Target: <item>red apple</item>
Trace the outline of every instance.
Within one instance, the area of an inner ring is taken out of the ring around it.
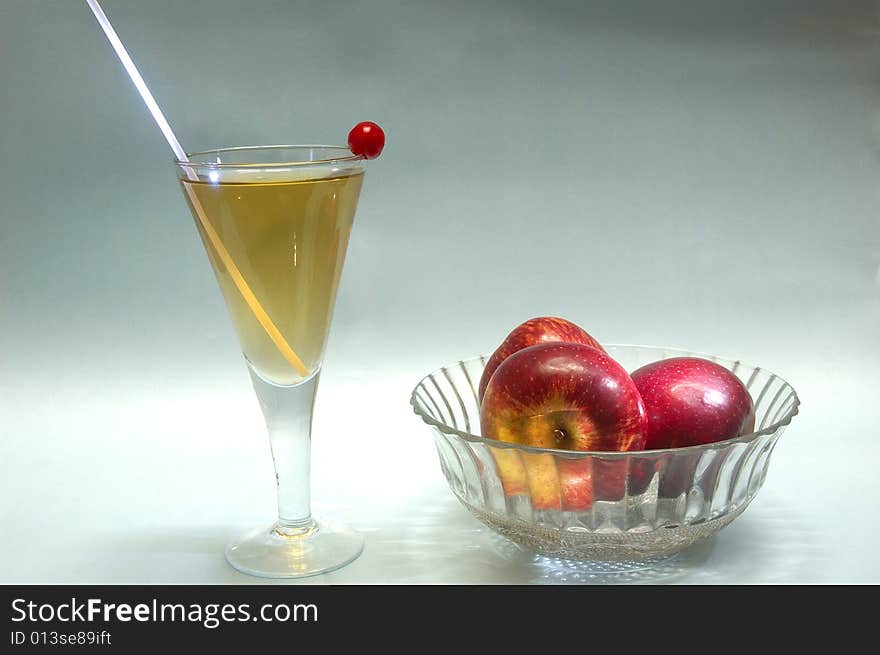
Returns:
[[[615,451],[643,449],[646,418],[644,406],[636,388],[626,371],[606,353],[588,345],[564,342],[540,344],[521,349],[503,360],[489,380],[481,406],[481,429],[484,437],[521,445],[568,450]],[[529,454],[503,449],[493,449],[506,495],[519,495],[528,491],[534,508],[587,509],[592,501],[592,477],[591,460],[562,460],[547,454]]]
[[[584,344],[605,351],[602,347],[591,335],[575,324],[562,318],[552,317],[537,317],[524,322],[512,330],[501,344],[494,352],[486,364],[479,383],[478,398],[482,401],[486,388],[491,377],[500,364],[508,357],[521,349],[542,343],[557,342],[567,342]]]
[[[529,453],[522,453],[514,449],[490,447],[502,484],[505,495],[509,497],[524,495],[529,496],[532,506],[537,509],[562,509],[568,511],[585,511],[591,508],[594,497],[593,491],[591,458],[569,459],[558,459],[551,454]]]
[[[647,364],[634,372],[631,377],[641,395],[648,416],[645,449],[656,449],[692,446],[726,440],[751,431],[754,425],[754,404],[746,387],[732,372],[720,365],[705,359],[694,357],[677,357]]]
[[[561,509],[568,511],[585,511],[590,509],[594,498],[593,481],[592,458],[571,459],[557,459],[560,484]]]

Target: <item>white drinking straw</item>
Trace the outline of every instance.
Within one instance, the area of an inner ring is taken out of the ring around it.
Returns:
[[[258,321],[284,358],[305,378],[309,373],[308,369],[290,346],[261,305],[242,275],[211,224],[208,220],[197,197],[188,185],[183,185],[204,232],[230,274],[231,278]],[[134,63],[97,0],[86,0],[114,50],[179,162],[188,162],[189,160]],[[188,167],[183,167],[188,179],[198,181],[198,175]]]
[[[186,154],[178,141],[165,117],[124,46],[97,0],[85,0],[92,11],[125,69],[178,160],[184,162],[188,161]]]

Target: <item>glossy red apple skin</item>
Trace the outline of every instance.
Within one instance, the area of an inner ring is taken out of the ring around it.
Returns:
[[[586,345],[566,342],[541,344],[522,349],[504,360],[494,373],[487,387],[481,408],[481,428],[484,436],[523,445],[571,450],[616,451],[640,450],[644,446],[646,422],[645,408],[638,390],[626,370],[606,353]]]
[[[560,487],[560,495],[561,509],[565,511],[587,511],[592,507],[594,496],[594,487],[592,461],[591,457],[571,460],[565,459],[557,459],[558,474]]]
[[[709,360],[695,357],[676,357],[647,364],[630,375],[643,400],[647,414],[647,424],[645,449],[677,448],[723,441],[751,431],[754,425],[754,403],[744,384],[726,368]]]
[[[643,449],[646,424],[645,409],[637,390],[626,371],[606,353],[587,345],[565,342],[538,344],[518,351],[504,360],[491,378],[481,405],[481,429],[484,437],[517,444],[544,448],[587,451],[625,451]],[[560,509],[574,511],[589,509],[593,501],[594,475],[590,459],[567,460],[547,454],[523,454],[515,458],[516,451],[507,451],[495,460],[507,495],[528,493],[535,509]]]
[[[603,347],[589,334],[579,326],[565,319],[556,317],[536,317],[522,323],[512,330],[488,360],[481,376],[478,392],[478,397],[481,402],[489,381],[497,368],[507,357],[525,348],[542,343],[561,342],[578,343],[593,347],[604,352]]]

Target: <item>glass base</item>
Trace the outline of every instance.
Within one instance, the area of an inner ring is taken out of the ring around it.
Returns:
[[[277,523],[269,528],[261,528],[251,531],[232,541],[226,548],[226,558],[230,565],[239,571],[249,575],[268,578],[296,578],[316,575],[339,569],[356,559],[363,551],[364,537],[346,526],[314,521],[310,526],[293,530],[284,528]]]

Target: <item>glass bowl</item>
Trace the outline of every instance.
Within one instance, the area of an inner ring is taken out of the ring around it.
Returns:
[[[775,374],[743,362],[677,349],[613,344],[603,346],[629,373],[650,362],[672,357],[691,356],[706,358],[728,368],[744,382],[756,404],[755,432],[712,444],[672,449],[623,452],[591,452],[556,450],[509,444],[481,437],[477,390],[487,356],[469,359],[438,369],[420,381],[410,397],[413,410],[432,430],[442,470],[454,495],[474,516],[496,532],[524,548],[554,558],[599,561],[639,561],[670,556],[716,533],[744,511],[764,483],[773,447],[798,411],[799,399],[791,385]],[[576,507],[564,506],[558,487],[559,471],[576,472],[591,488]],[[520,471],[524,485],[512,484],[511,471]]]

